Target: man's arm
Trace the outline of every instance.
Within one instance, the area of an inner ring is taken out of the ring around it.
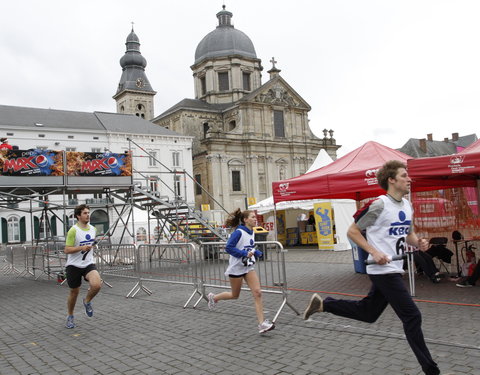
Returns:
[[[89,251],[92,247],[92,245],[74,246],[75,244],[76,231],[74,227],[71,227],[67,234],[66,243],[64,250],[65,255],[66,254],[70,254],[82,251]]]
[[[352,223],[347,232],[348,237],[355,243],[367,252],[372,255],[373,258],[377,264],[387,264],[390,260],[386,254],[382,252],[371,246],[363,235],[359,227],[356,223]]]
[[[419,250],[424,251],[428,250],[429,246],[429,245],[428,241],[424,238],[419,239],[415,232],[413,230],[407,235],[406,239],[407,243],[412,246],[417,247]]]

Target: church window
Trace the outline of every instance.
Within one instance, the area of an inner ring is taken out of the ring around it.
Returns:
[[[229,77],[228,72],[220,72],[218,73],[219,87],[219,91],[228,91],[229,89]]]
[[[196,184],[195,185],[195,193],[196,195],[200,195],[202,194],[202,190],[200,184],[201,186],[201,174],[196,174],[195,177]]]
[[[232,190],[235,191],[241,191],[241,178],[240,171],[238,171],[234,170],[233,172],[232,170]]]
[[[234,120],[233,120],[229,122],[228,127],[228,131],[231,131],[235,129],[236,125],[236,121]]]
[[[201,95],[205,95],[206,93],[206,77],[204,76],[200,78],[201,90]]]
[[[284,115],[283,111],[278,110],[274,110],[274,131],[275,137],[285,137],[284,119]]]
[[[125,110],[124,106],[122,105],[120,108],[120,112],[123,113]]]
[[[251,90],[250,79],[250,73],[245,72],[244,71],[242,75],[243,79],[243,89],[249,91]]]
[[[142,120],[143,119],[145,118],[145,114],[143,112],[141,115]]]
[[[209,129],[209,127],[208,123],[204,123],[203,126],[203,137],[205,138],[207,137],[207,133]]]
[[[20,241],[20,223],[18,217],[12,217],[8,219],[8,242],[16,242]]]
[[[144,107],[142,104],[138,104],[137,107],[138,110],[141,111],[145,108]]]

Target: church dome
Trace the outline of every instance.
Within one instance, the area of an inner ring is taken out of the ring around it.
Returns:
[[[120,64],[122,68],[129,66],[138,66],[142,68],[145,68],[147,64],[146,59],[141,55],[140,50],[140,44],[139,39],[132,28],[131,33],[127,36],[126,43],[126,51],[124,56],[120,60]]]
[[[223,6],[223,10],[216,15],[219,20],[219,24],[216,29],[205,36],[198,45],[195,54],[195,65],[205,59],[209,58],[222,57],[232,55],[239,55],[250,58],[257,58],[253,43],[247,35],[241,31],[236,29],[231,24],[232,13],[225,10],[225,6]]]

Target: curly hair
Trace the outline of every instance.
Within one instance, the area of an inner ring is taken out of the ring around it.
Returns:
[[[81,204],[81,205],[75,207],[74,211],[74,215],[78,220],[78,218],[81,214],[84,209],[90,209],[90,207],[89,206],[85,204]]]
[[[395,178],[399,168],[407,168],[403,162],[396,160],[392,160],[387,162],[379,169],[377,173],[377,177],[378,185],[383,189],[387,191],[388,189],[388,178]]]
[[[230,213],[225,222],[226,227],[236,227],[241,224],[245,224],[245,219],[249,216],[252,211],[250,210],[241,211],[241,210],[242,209],[238,208],[236,210],[231,213]]]

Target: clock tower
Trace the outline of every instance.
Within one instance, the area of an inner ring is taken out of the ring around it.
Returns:
[[[112,98],[116,100],[117,106],[117,113],[132,114],[149,121],[153,119],[154,115],[154,103],[153,99],[156,92],[152,88],[145,74],[145,68],[147,64],[146,59],[141,55],[139,39],[135,33],[132,26],[132,32],[127,36],[126,43],[126,50],[125,54],[120,60],[120,64],[122,68],[122,75],[116,93]]]

